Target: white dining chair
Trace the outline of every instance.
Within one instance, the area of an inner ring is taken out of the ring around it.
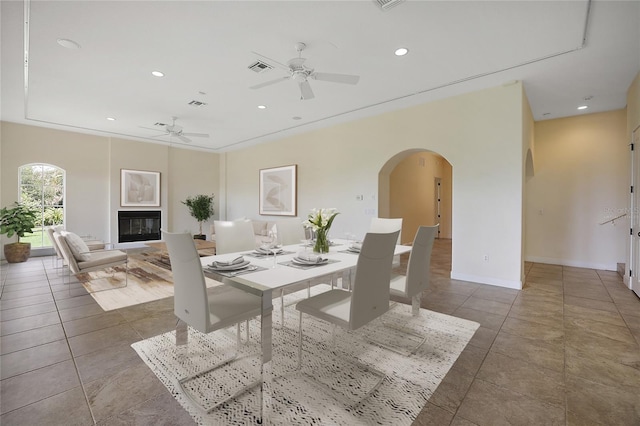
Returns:
[[[393,275],[390,282],[390,294],[393,296],[411,299],[412,305],[412,316],[418,316],[420,309],[422,293],[428,288],[430,280],[430,261],[434,240],[438,230],[439,225],[432,226],[420,226],[415,235],[407,267],[406,275]],[[407,335],[407,341],[412,336],[418,338],[418,343],[414,345],[408,350],[401,347],[386,344],[380,340],[373,338],[368,338],[371,342],[385,347],[398,353],[408,356],[415,353],[425,342],[427,337],[414,332],[408,328],[391,324],[383,321],[384,325]]]
[[[306,239],[305,234],[305,229],[302,224],[302,220],[296,219],[282,219],[276,221],[276,231],[279,242],[284,245],[292,245],[301,243],[301,241]]]
[[[216,255],[256,249],[256,239],[251,221],[214,221],[216,240]]]
[[[366,233],[356,267],[355,279],[352,291],[336,288],[300,301],[296,304],[296,308],[299,312],[299,332],[298,369],[302,367],[303,323],[303,313],[313,316],[350,331],[356,330],[384,314],[389,308],[389,280],[393,255],[399,231],[388,233]],[[368,391],[364,397],[355,402],[352,406],[356,406],[378,388],[385,377],[384,373],[354,360],[345,361],[357,364],[365,370],[370,372],[378,378],[377,383]]]
[[[403,218],[379,218],[375,217],[371,219],[370,228],[368,232],[381,233],[387,233],[389,232],[400,231],[399,236],[398,234],[397,245],[401,244],[402,226]],[[392,264],[392,267],[397,267],[401,265],[400,256],[394,256]]]
[[[185,383],[231,363],[238,358],[239,349],[241,341],[240,332],[240,323],[261,315],[261,298],[228,285],[224,285],[224,290],[217,286],[213,295],[207,291],[202,265],[191,234],[187,233],[172,233],[161,231],[169,253],[174,285],[174,313],[179,320],[176,329],[176,345],[184,345],[188,343],[188,333],[187,326],[206,334],[236,325],[236,351],[232,356],[210,368],[179,380],[178,383],[183,393],[195,404],[208,413],[229,400],[260,384],[262,380],[257,380],[234,391],[230,391],[228,397],[212,402],[206,407],[197,402],[188,389]]]

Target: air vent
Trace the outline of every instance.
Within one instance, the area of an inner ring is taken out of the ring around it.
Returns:
[[[378,7],[384,11],[388,11],[387,10],[392,8],[405,1],[406,0],[373,0],[377,5]]]
[[[187,104],[189,105],[199,107],[207,105],[206,103],[200,101],[194,100],[191,101]]]
[[[274,67],[264,62],[258,60],[247,67],[249,69],[257,73],[260,73],[273,69]]]
[[[167,124],[159,122],[156,122],[154,125],[154,126],[165,127],[167,126]]]

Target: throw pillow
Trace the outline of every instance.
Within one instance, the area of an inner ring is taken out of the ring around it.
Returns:
[[[64,236],[67,243],[74,257],[78,261],[89,261],[91,257],[88,246],[83,239],[76,234],[71,232],[66,231],[62,231],[60,235]]]

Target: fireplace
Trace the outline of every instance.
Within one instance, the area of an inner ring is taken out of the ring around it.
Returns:
[[[118,211],[118,243],[158,240],[161,240],[161,211],[155,210],[153,211]]]

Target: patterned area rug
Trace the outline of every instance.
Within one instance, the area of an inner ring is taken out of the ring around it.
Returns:
[[[302,369],[297,372],[298,314],[294,305],[287,306],[285,312],[285,327],[280,327],[279,300],[274,298],[274,319],[272,368],[274,376],[269,403],[271,414],[268,423],[280,425],[288,424],[305,425],[410,425],[414,420],[478,328],[478,323],[422,309],[419,317],[411,317],[411,306],[398,304],[383,317],[385,323],[405,327],[427,337],[426,343],[412,356],[406,357],[368,342],[367,335],[391,344],[406,344],[402,334],[385,326],[378,320],[355,332],[348,333],[338,328],[332,336],[332,325],[305,315],[303,323],[304,336]],[[167,333],[132,344],[133,348],[199,425],[240,425],[255,424],[260,417],[259,387],[254,388],[207,414],[191,402],[177,386],[178,379],[206,370],[226,358],[235,348],[235,335],[232,329],[204,335],[190,328],[188,350],[175,346],[175,333]],[[242,361],[199,377],[189,383],[190,392],[196,400],[205,406],[219,394],[234,393],[229,387],[239,387],[260,377],[259,352],[259,319],[250,322],[250,343],[241,347]],[[369,372],[353,364],[354,360],[383,371],[386,377],[379,388],[353,408],[353,403],[367,394],[375,379]],[[295,298],[304,296],[306,292],[285,296],[285,305],[295,302]],[[323,287],[316,286],[315,293]]]
[[[168,297],[172,297],[174,294],[172,273],[169,265],[161,252],[154,251],[130,254],[127,279],[125,287],[125,266],[120,266],[101,271],[79,274],[76,277],[102,308],[107,311],[148,302]],[[206,277],[207,287],[213,287],[222,284]]]

